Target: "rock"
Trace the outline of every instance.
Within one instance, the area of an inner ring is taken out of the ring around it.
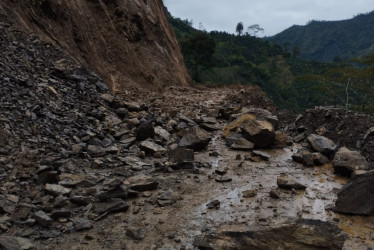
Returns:
[[[72,190],[70,188],[66,188],[60,185],[54,184],[46,184],[45,187],[46,192],[47,192],[55,196],[62,195],[68,195],[70,194]]]
[[[92,156],[97,157],[97,156],[101,156],[105,155],[104,148],[101,146],[92,145],[88,145],[87,148],[87,153]]]
[[[108,101],[106,102],[111,103],[114,101],[114,96],[111,95],[107,93],[102,94],[100,97],[102,100]]]
[[[317,154],[319,155],[313,155],[316,153],[312,153],[306,148],[300,148],[296,153],[292,155],[292,159],[297,162],[301,163],[305,166],[308,167],[312,167],[316,164],[315,163],[314,161],[317,156],[318,158],[319,156],[321,161],[327,157],[322,158],[323,155],[320,157],[320,153]],[[318,159],[315,160],[318,161]]]
[[[115,198],[120,198],[124,199],[128,197],[128,190],[126,186],[122,185],[118,185],[116,186],[111,188],[105,191],[104,191],[97,193],[96,197],[101,201],[104,201]]]
[[[128,210],[129,206],[129,204],[121,199],[116,198],[116,199],[109,200],[104,203],[101,203],[96,205],[94,210],[100,215],[105,214],[103,213],[108,214],[118,212],[125,212]]]
[[[205,148],[209,143],[211,139],[212,138],[210,134],[205,131],[198,126],[194,126],[189,128],[185,129],[184,134],[179,143],[180,148],[181,147],[186,147],[195,150],[201,150]]]
[[[43,211],[40,210],[34,214],[36,219],[36,222],[43,227],[48,227],[52,225],[52,219]]]
[[[256,196],[257,194],[256,190],[246,190],[242,192],[242,196],[246,198],[248,198]]]
[[[228,124],[224,129],[223,134],[226,139],[230,138],[234,134],[240,132],[244,137],[244,138],[253,143],[255,147],[260,148],[267,147],[274,143],[275,137],[274,126],[273,128],[272,124],[266,121],[262,121],[256,120],[255,115],[245,114],[236,119],[235,121]]]
[[[248,140],[254,143],[255,147],[259,148],[263,148],[268,147],[274,143],[275,139],[275,135],[273,126],[269,122],[265,121],[260,121],[252,120],[244,125],[242,128],[244,132],[248,137]]]
[[[1,249],[10,250],[24,250],[33,249],[34,247],[33,243],[28,239],[20,237],[10,236],[9,236],[4,235],[0,236],[0,247]]]
[[[328,156],[330,156],[335,152],[336,148],[337,147],[333,141],[323,136],[312,134],[307,139],[309,143],[314,150],[318,152],[320,152]]]
[[[180,120],[188,124],[192,125],[196,125],[196,123],[192,120],[181,113],[178,113],[177,116]]]
[[[352,151],[345,147],[341,147],[335,155],[333,162],[334,172],[345,176],[351,176],[351,175],[354,171],[361,170],[368,170],[368,164],[364,157],[357,151]]]
[[[141,240],[145,238],[145,234],[143,230],[142,229],[128,228],[127,227],[125,234],[125,235],[129,237],[133,240],[137,240],[137,241]]]
[[[251,153],[255,156],[257,156],[266,161],[268,161],[270,159],[270,155],[264,152],[256,150],[255,150]]]
[[[293,138],[293,141],[297,143],[298,143],[302,142],[305,138],[305,133],[302,133],[298,135]]]
[[[107,115],[105,118],[106,123],[107,122],[110,127],[113,127],[118,125],[122,123],[122,120],[114,114],[109,114],[111,115]]]
[[[91,229],[93,226],[92,222],[90,220],[83,218],[79,218],[74,221],[74,227],[76,231],[81,231]]]
[[[321,153],[317,152],[316,152],[312,154],[313,163],[318,166],[320,166],[325,164],[329,162],[329,160],[326,156]]]
[[[215,173],[217,173],[219,175],[223,175],[227,173],[228,168],[226,167],[220,166],[215,169]]]
[[[194,154],[193,150],[181,147],[177,147],[176,149],[170,151],[169,158],[170,158],[170,162],[176,163],[193,162],[194,160]]]
[[[125,180],[124,183],[126,185],[131,189],[140,192],[153,190],[158,188],[158,182],[153,179],[152,177],[144,176],[133,176],[135,177],[131,177]]]
[[[210,209],[216,208],[217,210],[220,206],[220,201],[218,200],[214,200],[206,204],[207,208]]]
[[[59,175],[58,171],[46,171],[39,173],[37,179],[37,183],[40,184],[53,183],[57,183],[59,180]]]
[[[55,219],[62,218],[70,218],[72,216],[72,212],[66,209],[62,209],[58,210],[54,210],[51,215],[51,218]]]
[[[233,142],[230,146],[231,149],[240,150],[252,150],[254,148],[254,144],[243,138],[235,138],[237,139],[232,139],[232,143]]]
[[[154,138],[155,134],[155,130],[152,124],[153,123],[145,122],[143,123],[141,123],[138,128],[136,134],[136,139],[140,141],[146,140],[148,138]]]
[[[278,199],[280,198],[280,195],[278,191],[276,190],[271,190],[269,193],[269,195],[271,198]]]
[[[306,189],[306,185],[292,176],[288,175],[283,175],[285,176],[279,176],[277,179],[277,185],[282,188],[291,189],[293,188],[298,189]]]
[[[287,147],[288,146],[292,145],[292,141],[290,137],[286,134],[282,132],[276,131],[275,134],[275,140],[272,147],[278,149],[282,149]]]
[[[8,200],[5,196],[1,195],[0,196],[0,214],[5,213],[13,214],[14,213],[16,209],[16,205],[15,203]]]
[[[159,145],[152,141],[148,140],[140,143],[139,147],[147,153],[150,154],[161,153],[159,154],[164,154],[168,151],[165,148]]]
[[[231,177],[224,176],[220,176],[216,178],[215,179],[216,182],[221,182],[221,183],[225,182],[229,182],[233,180],[232,179]]]
[[[168,190],[157,197],[158,201],[157,201],[159,205],[163,207],[168,206],[169,206],[175,203],[175,195],[173,191],[172,190]]]
[[[342,249],[345,242],[348,237],[338,226],[328,222],[313,220],[300,219],[295,221],[288,222],[276,227],[259,226],[255,227],[249,227],[233,225],[219,227],[215,232],[207,234],[194,240],[194,245],[200,249],[274,249],[276,246],[276,249],[325,249],[338,250]]]
[[[155,134],[159,136],[164,140],[168,142],[170,139],[170,133],[166,130],[159,126],[158,126],[154,128]]]
[[[347,184],[343,186],[341,190],[338,193],[338,198],[336,201],[334,211],[340,213],[352,214],[359,215],[374,215],[374,171],[370,171],[364,174],[357,175],[350,179]]]

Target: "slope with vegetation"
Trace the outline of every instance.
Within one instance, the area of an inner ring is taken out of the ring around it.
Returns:
[[[271,99],[281,108],[291,109],[297,112],[316,106],[337,106],[369,112],[373,112],[374,94],[372,83],[374,74],[373,67],[373,56],[369,57],[347,61],[337,60],[333,62],[314,61],[306,60],[299,56],[304,52],[297,46],[280,46],[269,41],[255,37],[256,33],[250,31],[262,31],[259,26],[252,25],[247,32],[243,32],[244,26],[240,21],[236,28],[236,35],[217,31],[207,32],[203,30],[197,30],[192,27],[192,21],[179,19],[168,15],[180,44],[185,61],[193,80],[210,85],[231,84],[254,84],[260,86]],[[355,54],[361,53],[353,48]]]
[[[340,21],[320,21],[312,20],[306,25],[295,25],[272,37],[268,38],[269,41],[275,42],[287,48],[292,48],[296,46],[300,48],[301,56],[303,59],[319,61],[338,61],[341,59],[349,59],[353,57],[359,57],[367,55],[374,52],[374,11],[370,12],[370,13],[358,15],[352,19]]]

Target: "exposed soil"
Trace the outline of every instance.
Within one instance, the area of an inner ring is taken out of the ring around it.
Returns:
[[[9,20],[19,29],[33,32],[56,45],[69,54],[71,58],[100,75],[113,91],[119,93],[125,92],[125,90],[142,88],[155,91],[160,91],[167,86],[176,85],[188,85],[190,80],[181,55],[178,43],[166,18],[166,13],[162,1],[155,0],[145,1],[134,0],[122,1],[72,1],[68,0],[58,1],[49,0],[27,1],[21,1],[1,0],[0,5],[0,13],[7,15]]]

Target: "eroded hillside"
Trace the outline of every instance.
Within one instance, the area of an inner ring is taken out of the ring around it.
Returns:
[[[86,67],[98,73],[115,93],[120,93],[135,86],[139,86],[154,90],[162,90],[165,86],[176,85],[187,85],[189,81],[189,76],[184,66],[178,43],[166,19],[162,1],[154,0],[125,0],[109,1],[105,0],[91,1],[71,1],[67,0],[55,1],[49,0],[17,1],[3,0],[0,4],[0,12],[6,15],[15,24],[21,28],[34,32],[68,52],[70,56]]]

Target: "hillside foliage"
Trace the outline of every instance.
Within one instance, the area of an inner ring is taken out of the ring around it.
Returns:
[[[301,58],[308,60],[321,61],[329,62],[334,60],[347,60],[351,58],[365,56],[374,53],[374,10],[373,12],[358,15],[352,19],[340,21],[318,21],[314,20],[310,21],[305,25],[295,25],[272,37],[267,38],[268,40],[276,43],[282,46],[291,48],[295,46],[300,47]]]
[[[197,82],[209,85],[236,84],[254,84],[260,86],[279,108],[291,109],[297,112],[316,106],[337,106],[369,112],[373,112],[374,89],[373,85],[374,77],[374,67],[373,56],[349,61],[337,60],[333,62],[311,61],[300,58],[301,49],[297,46],[280,46],[265,39],[261,39],[242,31],[241,25],[232,28],[236,35],[225,32],[216,31],[208,32],[204,30],[198,30],[192,27],[192,21],[180,19],[170,16],[170,20],[181,46],[186,65],[193,79]],[[349,84],[347,89],[348,80]]]

